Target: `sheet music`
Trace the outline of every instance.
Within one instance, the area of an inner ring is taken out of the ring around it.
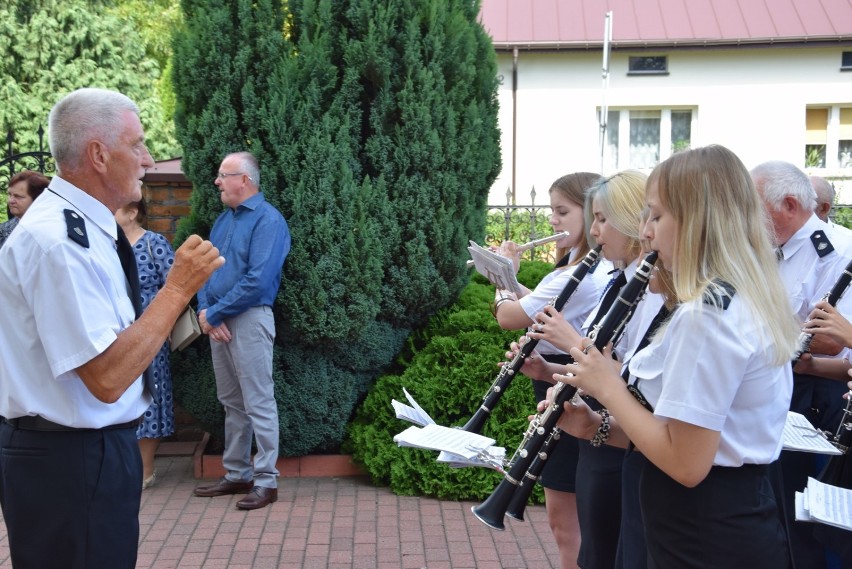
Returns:
[[[821,454],[838,455],[842,454],[838,449],[827,440],[823,434],[819,431],[802,415],[796,412],[788,411],[787,419],[784,428],[782,437],[784,450],[818,453]]]
[[[482,467],[494,469],[503,472],[503,466],[505,462],[506,451],[504,447],[491,446],[481,451],[474,459],[468,459],[462,456],[445,451],[441,451],[437,458],[437,462],[446,464],[451,467],[457,468],[470,467]]]
[[[419,405],[404,387],[403,391],[411,405],[411,407],[394,399],[391,402],[396,414],[397,418],[408,421],[420,426],[423,426],[436,423]]]
[[[474,262],[477,271],[498,288],[508,290],[520,294],[522,290],[521,286],[517,280],[515,273],[514,266],[511,260],[496,253],[484,248],[470,240],[468,249]]]
[[[796,504],[796,520],[803,521],[810,521],[823,523],[848,530],[852,530],[852,490],[829,485],[809,477],[807,485],[803,492],[797,492],[795,496]]]
[[[455,428],[450,428],[435,424],[430,424],[421,428],[414,426],[409,427],[404,431],[396,435],[393,440],[400,446],[408,446],[433,450],[450,452],[469,460],[474,458],[482,451],[493,445],[496,441],[487,437]]]

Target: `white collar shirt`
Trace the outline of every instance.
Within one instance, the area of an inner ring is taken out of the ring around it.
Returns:
[[[830,227],[814,214],[781,248],[784,257],[779,262],[779,270],[795,315],[802,321],[806,320],[813,307],[833,286],[852,256],[852,240]],[[823,230],[834,248],[833,252],[820,257],[811,240],[812,233]]]
[[[57,176],[53,178],[50,186],[30,208],[0,254],[0,295],[5,303],[0,315],[0,344],[5,348],[0,363],[0,414],[8,418],[35,414],[61,425],[78,428],[98,428],[130,421],[141,416],[150,403],[150,397],[143,394],[142,378],[137,378],[116,402],[109,404],[97,400],[85,386],[75,370],[105,351],[134,320],[135,313],[127,292],[127,282],[116,252],[117,224],[108,208],[83,191]],[[83,217],[89,248],[69,239],[64,212],[68,208]]]
[[[739,294],[734,295],[727,310],[721,310],[697,300],[680,305],[650,345],[632,356],[629,362],[630,382],[640,381],[639,388],[652,406],[656,415],[681,421],[720,433],[720,443],[713,461],[715,465],[736,467],[745,464],[768,464],[779,456],[782,446],[782,434],[792,393],[792,372],[789,364],[778,366],[768,360],[769,335]]]
[[[592,310],[596,307],[602,293],[610,277],[609,273],[612,269],[612,264],[605,259],[600,259],[594,270],[587,273],[563,307],[561,313],[564,319],[576,330],[580,330],[581,326]],[[520,299],[520,305],[528,317],[532,319],[558,296],[569,282],[576,267],[581,265],[578,265],[556,270],[544,277],[534,290]],[[540,354],[564,353],[545,340],[541,340],[536,344],[536,349]]]

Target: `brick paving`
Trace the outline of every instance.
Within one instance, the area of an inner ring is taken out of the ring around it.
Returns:
[[[279,479],[279,500],[267,508],[248,512],[237,510],[235,504],[241,496],[198,498],[191,491],[201,482],[194,478],[192,457],[157,456],[158,481],[154,487],[143,492],[140,516],[140,541],[137,569],[268,569],[279,568],[332,569],[544,569],[558,566],[558,552],[548,526],[543,506],[529,506],[525,512],[526,523],[507,519],[505,531],[494,531],[475,519],[469,508],[476,503],[396,496],[386,488],[373,487],[365,476]],[[0,568],[11,568],[5,522],[0,525]]]

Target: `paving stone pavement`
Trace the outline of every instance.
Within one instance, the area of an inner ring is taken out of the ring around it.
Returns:
[[[291,568],[322,569],[542,569],[558,567],[558,551],[549,530],[544,506],[529,506],[525,512],[526,522],[506,519],[506,531],[494,531],[477,520],[469,510],[475,503],[395,496],[389,489],[372,486],[366,477],[312,478],[280,478],[278,501],[267,508],[245,512],[234,507],[240,496],[202,498],[193,496],[193,490],[201,481],[194,479],[192,457],[157,457],[158,480],[155,486],[143,492],[140,516],[140,541],[137,569],[258,569]],[[5,523],[0,523],[0,568],[11,568]]]

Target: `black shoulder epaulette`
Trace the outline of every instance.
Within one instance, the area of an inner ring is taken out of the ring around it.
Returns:
[[[67,232],[68,237],[73,241],[85,248],[89,248],[89,241],[86,231],[85,220],[76,212],[70,209],[65,209],[63,212],[65,216]]]
[[[819,257],[823,257],[835,250],[829,239],[822,230],[817,230],[810,237],[812,243]]]
[[[724,310],[728,308],[733,297],[736,292],[733,286],[725,282],[716,280],[712,282],[705,291],[703,296],[703,300],[705,304],[716,306]]]

